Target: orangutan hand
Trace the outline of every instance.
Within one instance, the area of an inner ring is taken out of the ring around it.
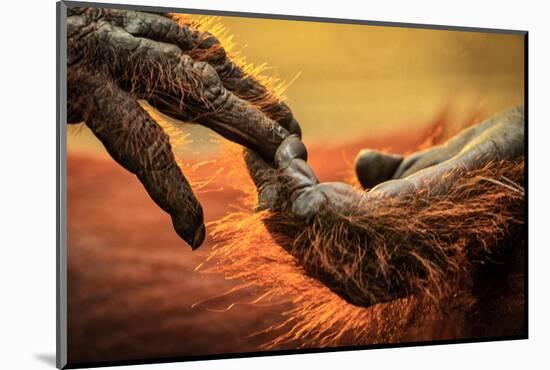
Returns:
[[[67,73],[68,123],[76,123],[84,121],[105,147],[114,160],[137,176],[153,200],[170,215],[176,232],[194,249],[200,246],[205,236],[202,208],[195,197],[191,188],[175,161],[167,134],[141,106],[137,100],[146,100],[159,111],[181,121],[204,125],[233,141],[254,149],[269,162],[283,139],[291,133],[300,134],[299,127],[288,108],[255,79],[247,75],[229,59],[217,39],[210,34],[197,31],[189,24],[178,23],[166,14],[156,14],[116,9],[69,7],[67,11]]]
[[[367,191],[360,192],[351,186],[343,183],[319,183],[307,160],[306,148],[298,136],[292,135],[286,138],[275,153],[275,168],[269,165],[254,152],[248,151],[245,156],[250,173],[258,189],[259,209],[270,209],[287,212],[301,219],[309,219],[330,209],[345,214],[356,208],[376,204],[376,199],[382,197],[401,197],[422,192],[428,195],[443,195],[451,189],[456,178],[465,172],[481,168],[491,162],[516,159],[524,155],[524,122],[523,107],[518,106],[488,119],[477,125],[464,130],[443,144],[406,156],[383,153],[371,150],[364,150],[358,155],[355,165],[357,177]]]
[[[286,138],[275,153],[274,168],[249,149],[244,156],[251,176],[258,189],[258,209],[270,209],[261,218],[274,240],[294,256],[307,275],[313,277],[352,304],[366,306],[389,301],[412,294],[424,295],[438,301],[442,295],[452,296],[471,281],[473,261],[483,261],[488,256],[503,250],[500,244],[511,228],[523,221],[522,159],[524,152],[524,119],[522,107],[516,107],[463,131],[443,145],[405,157],[366,150],[361,152],[356,162],[357,174],[363,186],[374,188],[364,192],[344,183],[320,183],[306,161],[308,153],[297,135]]]

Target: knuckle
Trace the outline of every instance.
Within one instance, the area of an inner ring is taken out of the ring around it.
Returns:
[[[221,84],[221,80],[213,67],[207,63],[202,61],[198,61],[194,63],[194,67],[199,73],[202,81],[205,87],[209,87],[209,86]]]
[[[227,92],[222,83],[220,78],[214,68],[210,64],[200,61],[202,62],[195,62],[194,67],[198,72],[203,86],[202,94],[204,98],[216,106],[223,104],[225,100],[228,96]]]
[[[305,219],[309,219],[320,213],[325,205],[327,200],[323,193],[319,191],[316,187],[313,187],[304,191],[292,202],[292,206],[291,210],[293,214],[299,218]]]
[[[297,135],[290,135],[284,139],[280,145],[275,153],[275,163],[277,167],[282,168],[288,166],[292,160],[298,158],[307,161],[307,149],[303,143]]]

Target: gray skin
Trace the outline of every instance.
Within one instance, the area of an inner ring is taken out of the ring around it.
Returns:
[[[271,166],[255,153],[249,150],[245,157],[252,178],[258,188],[259,197],[258,208],[286,212],[306,222],[314,216],[323,214],[329,211],[345,215],[358,207],[375,207],[378,199],[385,197],[402,197],[424,191],[427,196],[444,195],[452,187],[453,179],[467,171],[481,168],[491,161],[510,160],[518,159],[524,155],[524,111],[522,106],[517,106],[482,122],[461,132],[443,144],[405,157],[368,150],[363,150],[356,159],[356,171],[358,178],[365,188],[373,188],[367,191],[359,191],[351,186],[343,183],[320,183],[311,168],[307,163],[307,151],[300,139],[292,135],[283,140],[275,155],[275,166]],[[273,176],[274,171],[283,176]]]
[[[264,99],[270,92],[256,80],[248,76],[230,60],[216,38],[209,34],[199,32],[188,25],[179,24],[166,15],[123,10],[73,7],[68,9],[67,28],[67,80],[68,123],[78,123],[84,121],[102,143],[115,161],[137,176],[153,200],[171,216],[175,230],[193,249],[201,245],[206,235],[202,208],[175,160],[168,137],[137,101],[144,99],[161,112],[182,121],[204,125],[231,140],[255,150],[270,164],[281,141],[292,133],[300,135],[300,129],[288,107],[282,102]]]

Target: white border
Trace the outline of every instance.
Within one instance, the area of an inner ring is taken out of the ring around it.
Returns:
[[[27,1],[23,3],[13,1],[4,3],[1,15],[2,39],[2,79],[3,115],[1,155],[2,171],[0,186],[2,217],[0,241],[2,248],[2,313],[3,367],[14,369],[52,368],[55,349],[55,112],[55,0]],[[546,363],[549,303],[547,265],[550,260],[546,215],[549,208],[547,193],[548,184],[547,143],[550,124],[547,111],[550,61],[548,13],[544,2],[462,1],[451,2],[431,1],[388,1],[371,3],[349,0],[333,2],[304,2],[281,0],[265,2],[239,0],[223,1],[193,0],[156,0],[152,2],[132,0],[133,4],[281,14],[494,28],[523,29],[530,31],[529,83],[530,129],[530,219],[530,340],[521,341],[319,354],[139,366],[134,369],[257,369],[305,368],[332,369],[345,366],[377,368],[443,368],[447,369],[482,368],[517,369],[529,364]],[[129,2],[112,0],[112,4]]]

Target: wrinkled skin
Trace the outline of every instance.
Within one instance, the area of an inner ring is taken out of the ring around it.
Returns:
[[[275,169],[255,153],[249,150],[246,156],[250,174],[259,190],[259,209],[267,208],[290,213],[300,219],[307,220],[330,209],[339,213],[347,213],[356,207],[375,207],[379,197],[403,197],[423,191],[427,192],[428,196],[444,195],[453,184],[453,179],[467,171],[477,170],[492,161],[513,160],[524,156],[524,115],[522,106],[518,106],[497,115],[463,131],[441,145],[403,157],[399,155],[384,153],[366,149],[360,152],[355,163],[356,174],[360,182],[367,191],[359,191],[349,185],[342,183],[319,183],[312,169],[307,163],[307,151],[300,139],[294,135],[289,136],[282,142],[275,155]],[[271,174],[276,168],[285,180],[282,182]]]
[[[146,100],[159,111],[176,119],[206,126],[231,140],[256,150],[269,162],[281,141],[291,133],[300,135],[299,126],[285,104],[269,96],[269,91],[254,79],[245,75],[227,56],[217,39],[207,33],[201,33],[164,15],[113,9],[69,8],[67,21],[68,53],[67,57],[68,123],[85,122],[103,144],[115,161],[137,176],[153,200],[171,216],[175,230],[193,249],[201,245],[205,235],[202,208],[176,162],[167,135],[138,103],[140,99]]]

